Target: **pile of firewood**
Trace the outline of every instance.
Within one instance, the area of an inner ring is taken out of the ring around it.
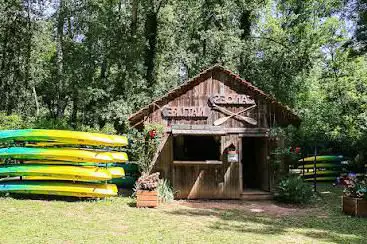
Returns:
[[[159,182],[159,172],[148,175],[149,174],[144,174],[139,178],[137,182],[137,186],[138,190],[147,190],[152,191],[157,189]]]

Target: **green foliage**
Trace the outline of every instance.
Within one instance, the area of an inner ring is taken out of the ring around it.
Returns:
[[[69,125],[67,120],[65,119],[67,118],[60,119],[56,119],[44,117],[40,117],[42,118],[38,118],[34,123],[34,126],[32,126],[36,129],[55,129],[68,130],[73,128]]]
[[[366,9],[361,0],[351,1],[334,0],[284,1],[256,1],[244,0],[238,1],[202,0],[194,1],[160,0],[138,1],[99,0],[81,1],[61,0],[54,4],[44,1],[0,1],[0,92],[2,96],[0,112],[19,115],[25,124],[8,125],[3,128],[21,128],[25,127],[71,129],[128,133],[137,137],[135,145],[137,152],[149,151],[150,145],[146,146],[144,136],[130,131],[127,119],[130,114],[206,67],[219,63],[236,72],[285,104],[296,107],[303,121],[300,131],[292,131],[292,142],[304,146],[324,144],[343,154],[354,157],[358,154],[366,157],[367,122],[366,107],[367,76],[365,48]],[[275,119],[269,126],[278,126]]]
[[[158,191],[158,195],[161,202],[168,203],[173,201],[174,199],[174,191],[171,185],[167,179],[160,179],[157,190]]]
[[[102,128],[98,125],[88,126],[90,125],[77,124],[76,126],[72,127],[65,118],[63,119],[41,118],[39,118],[31,124],[29,126],[36,129],[49,129],[70,130],[76,130],[80,131],[100,133],[109,134],[117,134],[117,132],[114,127],[111,123],[106,123]]]
[[[303,144],[327,144],[332,147],[337,151],[353,157],[358,154],[363,156],[366,155],[366,147],[365,140],[367,137],[366,122],[367,80],[367,68],[365,57],[349,58],[347,52],[341,52],[342,50],[336,49],[334,54],[334,50],[329,50],[331,57],[324,60],[324,64],[314,68],[312,75],[309,79],[310,89],[307,93],[307,98],[303,98],[299,100],[299,104],[300,110],[304,119],[300,132]]]
[[[304,182],[303,181],[298,175],[289,175],[280,181],[277,191],[276,199],[281,202],[288,203],[303,204],[308,203],[312,200],[313,194],[313,192],[310,185]]]
[[[5,113],[0,112],[0,130],[17,129],[21,129],[28,128],[33,125],[31,121],[27,121],[19,115],[15,114],[10,115],[6,115]]]
[[[132,128],[128,130],[128,138],[130,139],[130,143],[127,149],[129,155],[130,161],[134,161],[138,164],[141,171],[143,173],[149,174],[153,166],[152,164],[152,160],[154,156],[161,141],[163,135],[164,129],[163,125],[154,123],[152,124],[147,124],[142,132]],[[150,138],[149,131],[154,130],[156,131],[156,135],[154,138]]]

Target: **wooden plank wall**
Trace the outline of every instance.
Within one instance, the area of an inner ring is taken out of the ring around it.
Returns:
[[[240,186],[240,174],[239,163],[228,163],[225,154],[223,154],[226,148],[232,144],[237,148],[239,148],[240,138],[236,135],[231,135],[229,136],[222,136],[221,141],[222,160],[223,164],[221,165],[173,165],[173,186],[177,193],[177,198],[198,199],[238,199],[241,193]]]
[[[152,172],[160,172],[161,179],[162,178],[169,179],[172,183],[172,176],[173,148],[173,137],[174,136],[170,135],[167,140],[160,154],[157,159],[155,164],[153,167]]]
[[[227,162],[227,156],[225,153],[226,149],[233,144],[238,151],[242,142],[241,138],[237,135],[228,135],[226,136],[222,136],[221,144],[223,168],[223,186],[221,190],[222,195],[226,198],[231,198],[235,199],[240,197],[241,192],[240,185],[240,161],[235,163],[231,163]]]
[[[205,125],[212,125],[215,120],[224,116],[222,113],[215,110],[211,110],[208,101],[209,97],[214,94],[227,95],[241,94],[250,95],[250,91],[246,90],[226,74],[215,72],[210,76],[206,80],[195,86],[184,94],[169,102],[166,106],[175,107],[185,107],[189,106],[198,107],[206,107],[210,112],[208,118],[174,118],[166,119],[162,118],[161,110],[159,108],[147,116],[146,122],[150,123],[153,122],[157,122],[162,123],[168,126],[176,124]],[[269,106],[261,97],[252,97],[258,106],[256,108],[242,114],[240,115],[251,117],[258,120],[258,124],[255,126],[232,118],[223,124],[222,127],[233,128],[239,128],[243,127],[252,128],[269,128]],[[231,105],[220,105],[225,107],[232,112],[239,112],[250,105]]]
[[[232,144],[239,150],[243,140],[236,134],[221,136],[221,145],[222,165],[174,165],[173,162],[174,157],[173,152],[173,135],[169,138],[161,153],[153,170],[161,172],[162,177],[169,179],[172,183],[174,188],[177,193],[177,198],[200,199],[239,199],[242,190],[240,181],[241,177],[240,163],[228,163],[224,154],[225,149]],[[224,116],[223,114],[214,110],[210,110],[208,103],[208,99],[211,95],[218,94],[224,95],[235,94],[240,94],[251,95],[243,87],[236,83],[227,75],[215,72],[208,75],[206,80],[195,86],[184,94],[169,102],[166,106],[179,107],[197,106],[209,108],[210,112],[208,118],[176,118],[166,119],[162,118],[161,110],[157,109],[146,118],[146,123],[155,122],[162,123],[167,126],[178,125],[212,125],[215,120]],[[272,116],[268,115],[270,106],[263,100],[257,97],[252,97],[257,104],[256,108],[241,115],[252,117],[259,123],[255,126],[234,119],[230,119],[221,126],[224,128],[269,128],[269,122]],[[267,170],[266,158],[267,154],[266,145],[264,148],[260,148],[262,156],[258,160],[263,164],[261,170]],[[250,105],[222,105],[234,112],[239,111]],[[262,176],[264,181],[264,186],[270,183],[264,178],[268,176]]]

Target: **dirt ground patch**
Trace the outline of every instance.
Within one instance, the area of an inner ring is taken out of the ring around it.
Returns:
[[[191,208],[195,209],[216,210],[238,210],[250,213],[261,213],[266,215],[279,217],[283,216],[294,215],[307,215],[311,213],[316,214],[319,212],[318,208],[311,206],[301,206],[289,204],[283,204],[277,203],[273,201],[252,201],[230,200],[178,200],[166,206],[168,208],[176,206],[182,206]]]

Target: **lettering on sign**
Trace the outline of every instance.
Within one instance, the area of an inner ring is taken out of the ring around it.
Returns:
[[[251,104],[255,104],[255,101],[247,95],[237,94],[222,95],[216,94],[217,95],[212,95],[210,98],[211,101],[216,104],[229,104],[240,105]]]
[[[209,113],[207,108],[205,107],[164,107],[162,110],[162,116],[167,118],[172,117],[189,117],[204,118],[208,117],[208,115]]]

